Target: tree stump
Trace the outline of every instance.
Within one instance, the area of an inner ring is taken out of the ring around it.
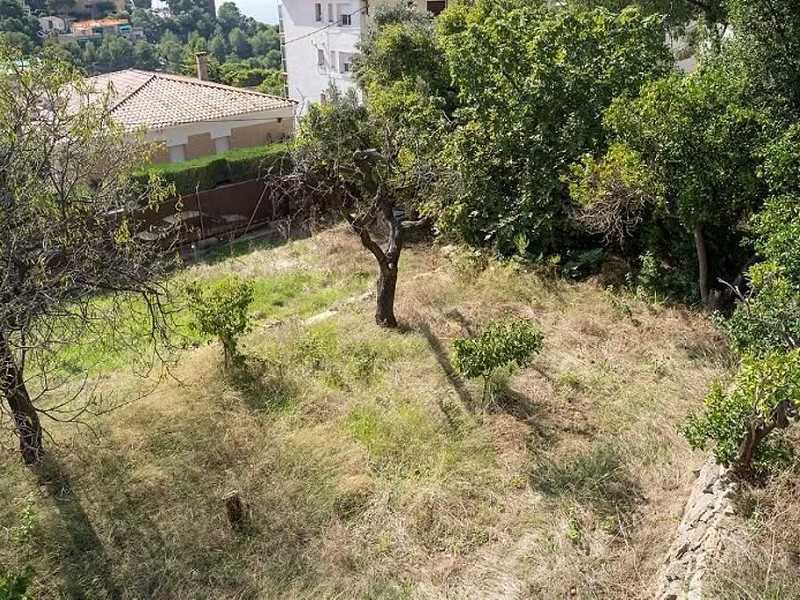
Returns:
[[[233,490],[224,496],[223,498],[227,520],[232,527],[238,527],[244,524],[247,519],[247,513],[246,506],[238,491]]]

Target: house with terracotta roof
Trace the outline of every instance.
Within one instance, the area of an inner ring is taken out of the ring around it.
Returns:
[[[100,94],[112,89],[111,115],[129,131],[145,130],[146,139],[163,143],[161,150],[154,159],[155,163],[177,162],[222,153],[230,150],[263,145],[288,138],[293,134],[295,102],[284,98],[188,77],[130,69],[92,77],[88,80]],[[198,72],[204,76],[205,70],[199,68]]]

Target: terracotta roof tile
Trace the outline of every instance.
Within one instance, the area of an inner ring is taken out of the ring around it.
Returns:
[[[294,106],[293,101],[248,90],[176,75],[130,69],[89,78],[99,92],[112,85],[115,94],[112,115],[128,129],[144,128],[157,129],[188,123],[215,120]]]

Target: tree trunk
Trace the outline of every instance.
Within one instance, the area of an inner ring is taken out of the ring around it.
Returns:
[[[694,228],[693,232],[696,248],[698,260],[698,281],[701,298],[704,305],[708,305],[709,297],[708,274],[708,258],[703,233],[699,225]]]
[[[770,421],[766,423],[755,421],[751,422],[750,425],[740,446],[734,471],[739,475],[746,478],[753,474],[753,461],[759,446],[769,435],[775,429],[784,429],[788,427],[790,423],[787,413],[787,407],[785,403],[781,403],[776,408],[773,413]]]
[[[388,268],[381,268],[381,272],[377,281],[377,303],[375,319],[378,326],[393,328],[397,326],[397,322],[394,313],[394,304],[398,272],[396,263],[395,265],[389,265]]]
[[[24,462],[29,465],[38,463],[43,454],[42,428],[38,413],[31,400],[23,379],[23,374],[13,355],[6,339],[0,335],[0,388],[9,405],[20,441],[20,451]]]

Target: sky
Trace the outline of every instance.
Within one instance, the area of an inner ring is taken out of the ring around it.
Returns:
[[[278,24],[278,0],[232,0],[239,8],[242,13],[265,23]],[[152,7],[157,7],[163,4],[163,1],[155,0]],[[227,0],[216,0],[217,6]]]
[[[277,0],[233,0],[243,14],[250,16],[260,21],[267,23],[277,24],[278,20],[278,4]],[[217,0],[217,4],[222,2]]]

